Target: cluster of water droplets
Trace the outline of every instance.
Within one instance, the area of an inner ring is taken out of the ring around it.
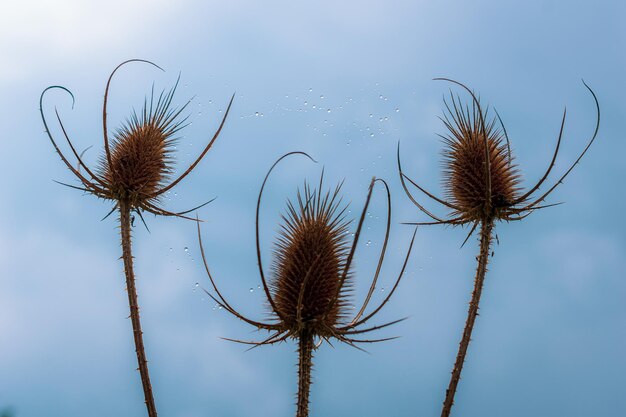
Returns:
[[[283,116],[290,113],[303,114],[307,115],[304,125],[316,135],[321,135],[322,137],[343,138],[348,146],[352,145],[354,139],[383,137],[395,130],[392,123],[394,116],[400,112],[400,107],[393,104],[387,95],[376,91],[381,88],[377,82],[370,92],[363,88],[358,94],[360,98],[347,97],[341,98],[317,92],[315,88],[311,87],[299,92],[284,94],[279,100],[267,102],[263,109],[257,109],[251,112],[245,112],[238,117],[242,119],[258,119],[267,116]],[[371,112],[372,108],[376,108],[376,112]],[[365,109],[369,110],[365,114]]]

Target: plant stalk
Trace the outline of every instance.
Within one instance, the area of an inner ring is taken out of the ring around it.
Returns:
[[[460,379],[462,370],[474,325],[478,313],[480,300],[489,257],[489,251],[492,239],[493,219],[487,219],[481,223],[480,240],[480,251],[477,259],[478,263],[476,273],[474,288],[469,306],[468,315],[456,360],[449,385],[446,392],[446,396],[441,413],[441,417],[449,417],[453,403],[458,383]]]
[[[299,380],[297,407],[296,417],[307,417],[309,412],[309,396],[311,380],[311,375],[313,351],[314,346],[313,339],[313,335],[306,331],[301,334],[299,341],[299,368],[298,372]]]
[[[157,417],[157,412],[153,396],[145,351],[139,314],[138,298],[135,283],[135,277],[133,267],[133,258],[131,250],[131,208],[129,203],[125,201],[120,201],[119,203],[122,257],[123,258],[131,320],[133,329],[133,334],[138,364],[138,368],[141,377],[145,400],[146,405],[149,417]]]

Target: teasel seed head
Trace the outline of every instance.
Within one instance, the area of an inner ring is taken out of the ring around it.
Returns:
[[[173,168],[173,160],[172,156],[176,139],[174,135],[181,127],[184,120],[176,120],[181,111],[176,111],[169,106],[175,89],[174,87],[168,94],[160,96],[154,108],[152,96],[149,104],[145,103],[140,117],[136,112],[115,133],[112,141],[111,158],[111,165],[105,157],[101,159],[101,175],[109,185],[109,190],[115,200],[129,200],[133,207],[140,207],[144,201],[150,201],[171,175]]]
[[[317,189],[313,190],[305,183],[304,192],[298,192],[295,204],[289,201],[274,249],[274,256],[270,277],[266,278],[263,266],[259,233],[259,212],[264,188],[271,173],[282,160],[293,155],[302,155],[315,162],[308,154],[295,150],[280,157],[272,166],[266,175],[258,195],[255,228],[257,264],[271,319],[265,322],[248,318],[229,303],[218,288],[208,265],[198,222],[198,237],[203,263],[213,291],[204,290],[208,296],[226,311],[241,320],[257,328],[271,332],[270,336],[262,341],[229,340],[254,346],[271,345],[293,338],[307,344],[313,339],[318,339],[315,349],[325,340],[335,339],[360,349],[356,344],[381,342],[395,338],[363,339],[359,336],[396,324],[404,319],[367,327],[366,323],[373,319],[389,301],[395,292],[406,269],[415,238],[414,232],[398,277],[377,307],[369,308],[379,277],[388,246],[391,223],[391,195],[387,183],[382,179],[372,178],[364,205],[353,233],[349,229],[351,222],[346,219],[347,205],[343,204],[340,196],[341,182],[332,192],[322,193],[323,172]],[[359,309],[353,305],[350,297],[353,285],[352,263],[376,183],[384,187],[387,203],[386,226],[376,269],[367,294]]]
[[[334,193],[327,192],[324,196],[320,190],[313,192],[305,182],[304,195],[297,193],[297,209],[292,202],[288,202],[288,213],[283,218],[279,237],[274,249],[275,255],[271,285],[277,314],[282,320],[282,326],[296,334],[305,330],[319,336],[329,336],[333,333],[329,330],[338,326],[347,302],[346,297],[349,289],[348,280],[342,284],[342,275],[345,267],[349,249],[347,238],[348,234],[348,222],[343,219],[342,214],[346,209],[339,210],[341,202],[337,197],[341,187],[337,186]]]
[[[489,119],[488,108],[484,111],[479,107],[479,103],[473,103],[471,108],[467,105],[463,107],[459,99],[452,96],[452,108],[446,103],[448,112],[442,119],[448,130],[447,135],[443,136],[446,147],[443,151],[444,166],[443,181],[446,194],[449,200],[455,207],[455,215],[464,217],[464,220],[470,222],[484,220],[489,218],[498,219],[508,214],[507,209],[513,205],[520,193],[520,175],[511,155],[509,146],[503,131],[495,125],[497,120],[495,116]]]
[[[176,137],[177,132],[184,127],[187,117],[180,116],[192,100],[177,109],[171,105],[181,76],[170,91],[160,93],[156,99],[153,87],[149,102],[146,98],[140,115],[134,112],[116,132],[110,141],[107,123],[107,110],[109,90],[114,75],[121,67],[134,62],[145,63],[162,70],[159,66],[149,61],[140,59],[131,59],[121,63],[111,73],[106,85],[103,103],[102,119],[104,152],[97,167],[92,170],[82,159],[84,151],[80,155],[72,142],[57,110],[55,109],[56,119],[76,161],[76,166],[62,151],[51,133],[43,108],[43,100],[47,92],[56,89],[63,91],[72,98],[72,108],[75,102],[73,93],[65,87],[56,85],[46,87],[39,98],[40,112],[46,133],[55,150],[66,166],[80,182],[78,186],[61,183],[71,188],[77,189],[115,203],[114,207],[104,218],[108,217],[118,208],[124,206],[135,212],[143,219],[142,212],[148,212],[156,215],[177,217],[193,220],[197,220],[185,215],[211,202],[211,200],[188,210],[177,212],[168,211],[160,206],[160,198],[191,173],[204,157],[220,134],[232,105],[235,95],[231,97],[219,126],[198,157],[176,179],[170,179],[174,169],[173,153],[175,149]]]
[[[402,169],[399,142],[397,153],[398,170],[402,186],[406,194],[416,207],[431,220],[406,223],[414,225],[473,225],[463,244],[468,240],[480,224],[492,224],[496,221],[518,221],[541,209],[561,204],[557,203],[544,204],[546,200],[568,176],[587,152],[597,137],[600,125],[600,107],[598,99],[593,90],[583,81],[584,85],[593,97],[596,110],[595,128],[587,144],[578,157],[560,177],[544,191],[539,191],[552,172],[559,152],[565,126],[566,114],[564,109],[555,150],[546,171],[536,183],[524,191],[520,186],[521,177],[511,155],[507,132],[499,115],[494,109],[495,117],[489,118],[488,109],[483,110],[479,99],[471,89],[462,83],[448,78],[435,78],[435,80],[454,83],[471,95],[471,111],[469,105],[462,105],[460,98],[451,94],[451,105],[443,99],[447,110],[441,119],[449,131],[443,136],[445,147],[443,153],[444,159],[443,186],[447,198],[439,198],[406,175]],[[436,214],[416,199],[409,189],[409,183],[432,200],[453,211],[449,218]]]

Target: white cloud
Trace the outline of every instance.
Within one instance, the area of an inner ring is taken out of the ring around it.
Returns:
[[[26,78],[44,62],[84,60],[99,55],[103,49],[114,50],[118,46],[135,42],[143,38],[147,28],[158,27],[183,3],[165,0],[135,1],[112,0],[107,2],[97,2],[77,0],[61,0],[57,1],[37,0],[16,2],[5,2],[0,17],[0,54],[3,58],[3,64],[0,68],[0,81],[7,82]]]

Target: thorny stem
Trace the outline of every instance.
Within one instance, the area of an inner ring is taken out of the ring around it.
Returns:
[[[479,303],[487,267],[490,246],[492,238],[493,220],[487,219],[481,223],[480,242],[480,252],[477,258],[478,263],[477,268],[474,287],[468,313],[466,324],[460,344],[459,349],[444,403],[442,408],[441,417],[447,417],[450,415],[457,387],[461,374],[472,332],[476,318],[478,315]]]
[[[307,417],[309,410],[309,396],[311,380],[311,374],[313,351],[314,346],[313,339],[313,335],[306,331],[300,335],[299,342],[299,371],[298,369],[299,382],[296,417]]]
[[[133,269],[133,259],[131,251],[131,223],[130,206],[128,202],[124,201],[119,202],[122,255],[124,266],[132,326],[138,364],[138,368],[141,377],[146,405],[149,417],[157,417],[157,412],[153,396],[149,375],[146,356],[143,342],[138,303],[137,293],[135,285],[135,277]]]

